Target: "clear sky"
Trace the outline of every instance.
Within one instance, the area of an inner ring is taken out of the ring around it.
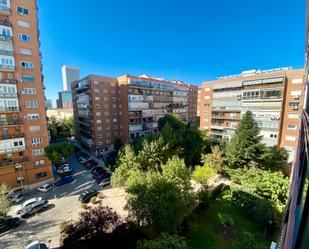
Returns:
[[[43,62],[47,98],[56,99],[58,90],[62,90],[61,67],[64,64],[80,67],[82,77],[92,73],[110,76],[117,76],[125,74],[139,75],[148,74],[170,80],[176,79],[198,85],[202,82],[213,79],[223,75],[235,74],[245,70],[254,69],[266,69],[287,66],[298,68],[303,67],[304,61],[305,27],[305,0],[90,0],[86,1],[78,0],[65,0],[56,2],[49,0],[38,0]]]

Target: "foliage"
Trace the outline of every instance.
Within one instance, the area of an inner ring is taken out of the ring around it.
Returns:
[[[289,186],[289,182],[288,178],[284,176],[281,172],[274,172],[251,168],[247,170],[238,170],[230,171],[230,175],[236,186],[233,187],[255,195],[268,200],[272,201],[279,212],[282,212],[285,205],[286,205]]]
[[[7,195],[9,191],[9,187],[5,184],[3,182],[0,186],[0,220],[5,219],[10,208],[10,202]]]
[[[195,169],[194,173],[192,174],[192,178],[197,182],[202,184],[206,184],[210,178],[214,177],[216,175],[216,171],[213,169],[207,166],[197,166]]]
[[[216,172],[221,173],[223,170],[225,159],[224,155],[219,146],[215,146],[213,147],[212,148],[212,153],[204,155],[202,160],[204,165],[204,166],[209,167],[215,170]]]
[[[71,117],[68,119],[65,118],[61,120],[57,120],[55,116],[51,116],[48,121],[48,126],[50,133],[52,142],[59,138],[69,138],[75,135],[74,127],[74,117]]]
[[[243,234],[243,238],[236,243],[235,249],[263,249],[268,248],[268,245],[266,241],[262,241],[261,243],[261,239],[257,239],[262,236],[257,235],[259,234],[255,234],[248,232],[244,232]]]
[[[188,243],[184,237],[181,237],[177,235],[161,234],[157,239],[153,240],[144,240],[138,241],[137,245],[137,249],[189,249]]]
[[[97,198],[95,196],[91,198],[90,201],[92,204],[96,204],[97,200]]]
[[[117,155],[118,153],[124,145],[123,141],[120,139],[115,139],[114,145],[114,149],[116,153]]]
[[[282,169],[288,166],[287,162],[288,158],[288,153],[285,148],[281,148],[277,146],[273,146],[266,149],[265,154],[263,157],[263,166],[267,169],[275,170]]]
[[[199,208],[203,210],[204,209],[208,207],[209,205],[210,195],[209,191],[207,187],[203,187],[198,193],[197,195],[199,204]]]
[[[73,153],[74,149],[74,146],[71,144],[63,143],[61,144],[51,144],[46,147],[45,148],[45,155],[48,159],[54,161],[58,167],[59,165],[60,167],[61,159],[62,157],[66,159],[67,160],[70,158]]]
[[[165,116],[159,119],[158,124],[159,131],[161,131],[163,127],[167,124],[169,124],[173,129],[174,130],[180,130],[185,129],[186,125],[180,118],[179,116],[172,114],[166,114]]]
[[[229,166],[232,168],[241,168],[249,165],[249,162],[256,161],[254,162],[259,162],[264,151],[265,147],[261,142],[260,129],[256,121],[254,120],[253,115],[250,111],[247,111],[241,120],[238,127],[235,132],[235,134],[229,143],[227,143],[226,150],[226,154],[228,161]]]
[[[112,186],[117,187],[124,186],[126,182],[129,177],[131,172],[139,170],[142,167],[139,163],[138,159],[134,152],[132,147],[129,145],[125,145],[120,151],[119,155],[117,159],[117,167],[112,177]]]

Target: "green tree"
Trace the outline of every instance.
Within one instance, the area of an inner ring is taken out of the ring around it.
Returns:
[[[117,167],[113,175],[112,176],[112,184],[114,187],[118,187],[125,186],[128,179],[132,171],[137,171],[141,169],[141,166],[139,162],[138,158],[135,154],[133,148],[129,145],[125,145],[120,151],[118,156],[117,159]]]
[[[6,219],[8,211],[9,211],[10,207],[10,203],[7,195],[9,191],[9,189],[7,185],[3,183],[3,184],[0,185],[0,221],[4,219]]]
[[[62,136],[66,138],[74,136],[75,131],[74,130],[74,117],[70,117],[69,119],[64,118],[61,122],[61,126],[60,127]]]
[[[137,242],[137,249],[189,249],[188,243],[184,237],[181,237],[177,235],[161,234],[157,239],[153,240],[141,240]]]
[[[195,169],[194,173],[192,174],[192,178],[197,182],[203,184],[207,184],[208,180],[210,179],[216,175],[216,171],[212,168],[207,166],[197,166]]]
[[[45,155],[48,159],[52,161],[59,167],[61,162],[62,154],[60,149],[59,144],[51,144],[46,147],[45,148]]]
[[[288,167],[288,162],[287,164],[288,157],[288,153],[285,148],[280,148],[277,146],[274,146],[270,147],[265,150],[265,154],[263,157],[263,165],[266,169],[277,170],[284,169],[282,168]]]
[[[123,141],[120,139],[115,139],[114,148],[115,151],[118,156],[118,153],[124,145]]]
[[[224,153],[221,150],[219,146],[215,146],[213,147],[212,148],[212,153],[204,155],[202,161],[204,165],[204,166],[209,167],[215,170],[216,172],[221,173],[223,170],[224,165],[225,161]]]
[[[51,140],[54,141],[58,136],[58,122],[55,116],[51,116],[48,121],[48,127],[50,132]]]
[[[228,161],[229,167],[236,168],[248,166],[250,162],[259,162],[263,153],[264,153],[263,149],[264,147],[261,143],[260,129],[256,121],[255,121],[251,112],[247,111],[241,120],[239,125],[235,132],[235,134],[231,140],[226,147],[226,154]]]
[[[185,129],[186,125],[180,118],[178,115],[172,114],[166,114],[165,116],[159,119],[158,124],[159,131],[161,131],[163,127],[167,124],[168,124],[175,130],[180,130]]]
[[[59,144],[59,148],[63,157],[64,157],[66,161],[68,161],[72,155],[74,150],[74,146],[72,144],[66,143],[62,143],[64,144]]]

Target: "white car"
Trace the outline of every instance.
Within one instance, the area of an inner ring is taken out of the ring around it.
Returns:
[[[72,171],[72,167],[71,169],[70,164],[65,164],[65,166],[64,164],[60,170],[60,167],[57,171],[58,174],[62,174],[71,173]]]
[[[46,192],[50,191],[53,187],[51,184],[45,183],[47,184],[44,184],[38,187],[37,189],[38,191],[46,193]]]
[[[31,243],[26,246],[25,249],[48,249],[47,245],[44,243],[37,241],[35,241]]]
[[[22,204],[18,206],[15,210],[16,214],[20,214],[24,208],[29,206],[37,202],[42,200],[42,198],[40,197],[36,197],[38,198],[33,198],[26,201]]]

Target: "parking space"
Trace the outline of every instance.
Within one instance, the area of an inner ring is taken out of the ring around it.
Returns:
[[[51,238],[51,248],[59,247],[59,227],[60,223],[66,220],[77,218],[82,209],[80,208],[81,204],[78,200],[79,195],[85,190],[93,188],[99,191],[103,191],[105,197],[102,202],[103,205],[107,205],[111,207],[121,215],[127,215],[123,210],[125,203],[124,193],[123,190],[110,188],[110,186],[103,188],[94,181],[90,172],[85,169],[77,160],[74,155],[71,160],[71,164],[73,171],[74,182],[58,187],[54,187],[54,189],[46,193],[43,193],[36,191],[26,194],[26,200],[35,197],[42,197],[48,199],[50,204],[47,210],[46,210],[26,219],[24,223],[16,229],[7,232],[0,235],[0,249],[1,249],[1,245],[8,249],[17,249],[24,248],[24,245],[35,240],[46,242]],[[10,213],[11,215],[15,215],[16,206],[12,206]],[[104,166],[101,160],[98,165]]]

